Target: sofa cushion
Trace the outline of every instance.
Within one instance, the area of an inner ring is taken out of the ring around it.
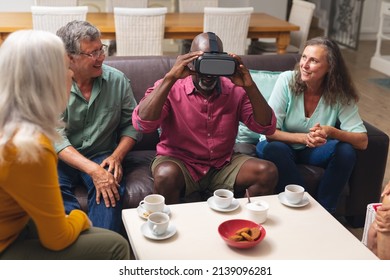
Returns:
[[[270,97],[275,84],[281,72],[279,71],[274,71],[254,70],[250,69],[249,71],[251,75],[253,80],[266,100],[268,101]]]
[[[253,70],[251,69],[249,70],[253,80],[266,100],[268,101],[271,94],[274,86],[278,77],[281,72],[279,71],[273,71]],[[260,134],[252,131],[244,124],[240,122],[236,139],[236,143],[249,143],[256,144],[259,140]]]
[[[125,158],[123,163],[124,169],[124,174],[126,174],[126,194],[124,195],[123,208],[134,208],[138,207],[138,203],[146,196],[153,192],[153,179],[150,167],[150,165],[154,158],[156,154],[156,150],[145,150],[141,151],[133,151],[129,152]]]

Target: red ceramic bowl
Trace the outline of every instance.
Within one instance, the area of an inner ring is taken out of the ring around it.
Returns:
[[[266,234],[265,229],[261,225],[249,220],[239,219],[231,219],[233,220],[228,220],[220,224],[218,228],[218,231],[223,240],[230,246],[237,248],[250,248],[255,246],[261,242],[264,238]],[[253,241],[235,241],[228,238],[233,235],[234,235],[237,230],[244,228],[245,226],[250,228],[257,227],[260,229],[260,237]]]

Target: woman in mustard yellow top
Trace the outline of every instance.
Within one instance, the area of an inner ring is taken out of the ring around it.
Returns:
[[[66,106],[73,73],[68,68],[68,61],[62,40],[55,35],[44,31],[23,30],[15,32],[8,37],[0,47],[0,219],[0,259],[129,259],[129,244],[121,235],[111,231],[92,227],[86,214],[79,210],[74,210],[66,217],[57,176],[57,156],[51,143],[59,138],[56,131],[60,114]]]

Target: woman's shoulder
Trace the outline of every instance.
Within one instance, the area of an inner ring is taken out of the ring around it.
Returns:
[[[54,146],[53,147],[53,142],[44,134],[39,134],[38,139],[39,142],[43,148],[52,152],[55,153]]]
[[[282,72],[279,76],[278,81],[277,79],[275,86],[277,85],[277,90],[281,95],[283,91],[284,94],[289,94],[289,86],[290,82],[294,77],[294,71],[290,70],[289,70]]]
[[[53,142],[45,134],[41,133],[37,135],[39,136],[34,136],[35,140],[30,140],[28,144],[25,143],[23,146],[18,146],[13,142],[13,138],[9,139],[5,145],[2,151],[2,156],[4,160],[8,162],[19,161],[21,160],[23,162],[26,160],[36,159],[42,156],[42,151],[46,151],[56,156],[56,153],[53,146]]]
[[[279,86],[287,86],[294,77],[294,73],[296,73],[292,70],[289,70],[281,72],[276,82],[276,84],[279,84]]]

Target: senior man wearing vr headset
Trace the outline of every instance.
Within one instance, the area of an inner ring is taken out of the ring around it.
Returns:
[[[154,192],[164,196],[167,204],[204,199],[217,189],[224,188],[234,191],[236,197],[243,196],[247,189],[252,196],[272,194],[278,177],[277,167],[271,162],[237,153],[233,150],[240,120],[251,130],[266,135],[274,133],[276,124],[274,112],[263,97],[250,75],[248,69],[244,66],[240,57],[236,55],[223,53],[222,41],[213,33],[201,33],[193,40],[190,53],[179,56],[171,70],[146,91],[145,95],[133,112],[133,126],[144,134],[160,129],[160,141],[157,146],[157,154],[151,166],[154,182]]]

